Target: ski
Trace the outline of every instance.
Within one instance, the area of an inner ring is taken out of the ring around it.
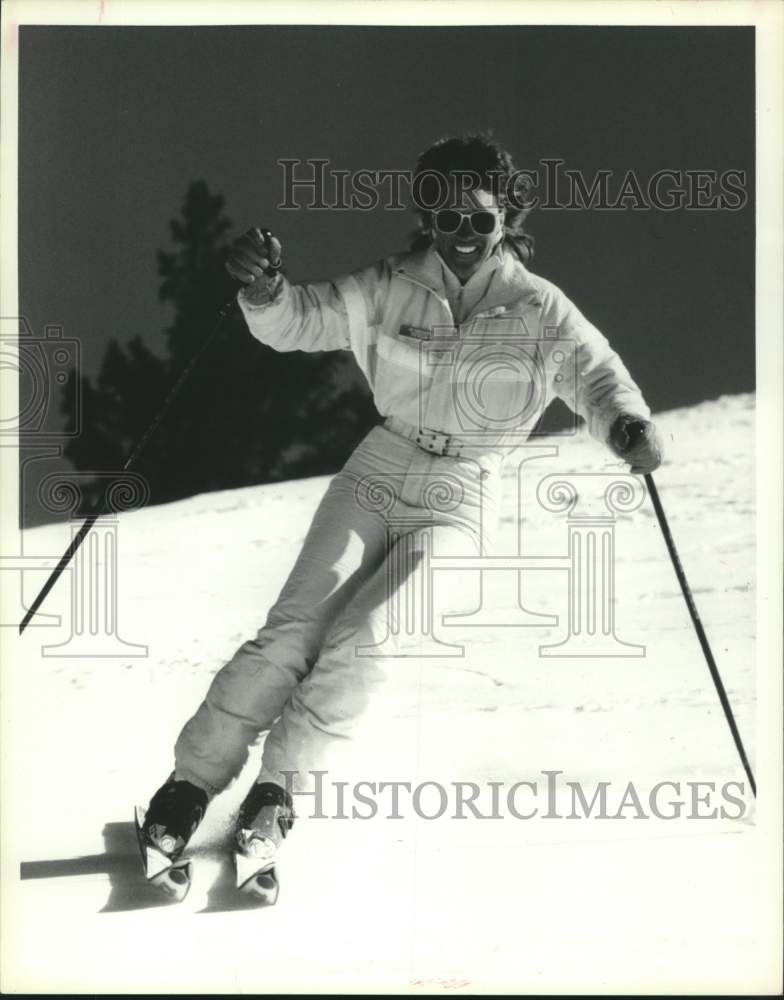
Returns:
[[[254,854],[237,849],[234,854],[234,858],[237,889],[245,896],[256,901],[259,905],[272,906],[278,901],[279,885],[274,860],[265,859],[258,857]],[[255,843],[261,843],[257,839]]]

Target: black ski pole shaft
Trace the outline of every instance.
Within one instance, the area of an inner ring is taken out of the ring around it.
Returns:
[[[756,782],[732,710],[726,691],[705,632],[671,533],[658,492],[651,474],[645,474],[645,480],[658,521],[694,627],[703,652],[739,756],[753,793],[756,799]]]
[[[191,373],[215,338],[224,321],[231,313],[235,300],[231,299],[220,309],[218,320],[178,377],[155,416],[128,456],[120,471],[128,471],[134,466],[172,406]],[[49,576],[19,625],[19,635],[23,633],[34,616],[59,578],[68,566],[95,522],[105,511],[105,494],[103,494],[74,537],[58,563]]]

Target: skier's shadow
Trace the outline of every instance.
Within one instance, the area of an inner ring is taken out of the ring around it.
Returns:
[[[103,827],[105,853],[73,858],[26,862],[20,865],[21,880],[36,879],[49,879],[99,874],[107,874],[110,882],[110,894],[100,912],[113,912],[139,910],[171,905],[170,901],[147,883],[142,870],[135,829],[132,822],[110,822]]]

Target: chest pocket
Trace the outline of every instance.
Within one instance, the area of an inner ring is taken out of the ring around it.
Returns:
[[[416,327],[409,324],[401,324],[397,332],[380,331],[377,346],[379,359],[388,369],[393,377],[397,368],[401,373],[407,373],[428,378],[430,366],[428,361],[430,334],[429,329]]]

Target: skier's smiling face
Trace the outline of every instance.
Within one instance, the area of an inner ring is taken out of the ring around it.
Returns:
[[[429,218],[435,248],[461,283],[465,283],[491,255],[496,246],[503,237],[504,213],[493,194],[489,191],[482,189],[458,192],[456,183],[452,182],[449,197],[444,205]]]

